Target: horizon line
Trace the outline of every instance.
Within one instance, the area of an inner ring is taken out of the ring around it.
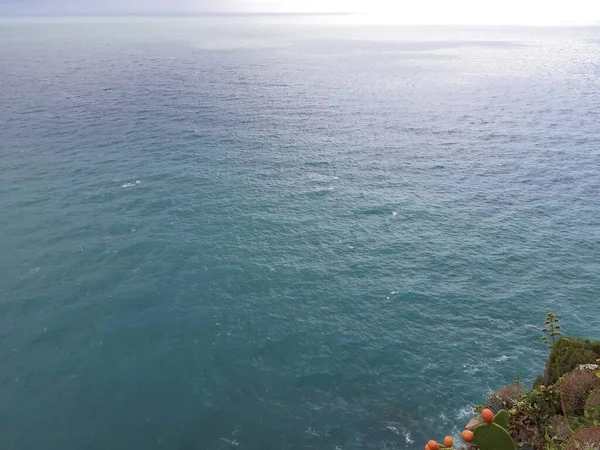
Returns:
[[[234,11],[228,12],[222,11],[195,12],[139,12],[73,13],[25,14],[0,14],[0,19],[38,19],[96,18],[184,18],[219,17],[362,17],[368,17],[369,14],[358,12],[278,12],[268,11],[262,12],[258,11],[252,12]],[[600,20],[581,22],[574,21],[558,23],[523,23],[519,24],[501,23],[442,23],[430,22],[414,23],[390,22],[379,25],[388,26],[419,27],[423,26],[436,27],[494,27],[503,28],[507,27],[514,28],[567,28],[571,27],[582,28],[595,28],[600,27]]]
[[[359,12],[267,12],[245,12],[241,11],[237,12],[224,12],[226,11],[204,12],[197,11],[193,12],[134,12],[78,13],[19,14],[0,14],[0,18],[7,17],[187,17],[210,16],[303,16],[358,16],[363,14]]]

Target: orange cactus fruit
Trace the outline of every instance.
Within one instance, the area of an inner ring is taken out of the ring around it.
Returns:
[[[494,419],[494,414],[491,410],[486,408],[487,409],[483,409],[481,413],[481,416],[486,423],[492,423]]]
[[[464,430],[461,434],[461,436],[464,441],[468,443],[472,442],[473,438],[474,435],[472,431],[468,430]]]
[[[453,446],[454,442],[452,437],[450,436],[446,436],[444,439],[444,445],[446,448],[450,448]]]
[[[424,450],[430,450],[429,446],[426,444],[424,448]]]
[[[430,450],[439,450],[440,446],[439,445],[436,441],[432,440],[430,440],[427,445],[428,446]]]

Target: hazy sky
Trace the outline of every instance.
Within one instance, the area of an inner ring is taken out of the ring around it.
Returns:
[[[0,0],[0,14],[7,15],[115,14],[174,13],[231,12],[276,12],[281,13],[304,12],[353,12],[366,14],[373,23],[386,22],[415,24],[422,23],[507,24],[556,24],[573,22],[580,23],[600,22],[600,0]]]

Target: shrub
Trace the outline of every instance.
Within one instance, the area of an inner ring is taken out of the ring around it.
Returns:
[[[575,433],[571,439],[570,438],[565,447],[565,450],[585,450],[596,447],[596,449],[600,449],[600,426],[592,426],[594,427],[585,428],[581,429]]]
[[[585,406],[585,411],[591,414],[597,413],[600,417],[599,407],[600,409],[600,386],[590,392],[586,401]]]
[[[529,411],[517,409],[510,417],[509,433],[515,442],[519,447],[527,447],[540,448],[543,441],[543,434],[538,419]]]
[[[589,395],[592,390],[600,386],[600,380],[596,375],[594,371],[588,370],[578,370],[576,369],[564,376],[559,385],[560,399],[564,414],[574,414],[583,412]]]
[[[544,375],[544,384],[547,385],[556,383],[560,377],[570,372],[575,369],[581,364],[594,364],[600,353],[600,341],[592,341],[585,339],[563,337],[554,344],[548,359]]]
[[[561,412],[560,400],[558,392],[553,385],[546,387],[542,385],[530,391],[523,397],[522,406],[529,412],[535,416],[538,422],[546,424],[551,417]]]
[[[569,439],[573,433],[569,426],[569,422],[567,418],[561,415],[555,415],[550,419],[548,427],[548,433],[551,437],[563,442]]]
[[[488,398],[482,408],[489,408],[495,413],[503,409],[510,409],[516,405],[520,397],[524,394],[524,390],[520,384],[512,383],[504,387],[493,391]]]

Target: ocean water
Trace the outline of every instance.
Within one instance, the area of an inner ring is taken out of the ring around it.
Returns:
[[[560,315],[566,333],[600,338],[600,28],[422,28],[365,26],[331,17],[270,17],[10,19],[0,20],[0,437],[2,449],[420,449],[426,439],[457,433],[487,392],[520,376],[529,384],[542,369],[545,353],[538,330],[548,309]]]

